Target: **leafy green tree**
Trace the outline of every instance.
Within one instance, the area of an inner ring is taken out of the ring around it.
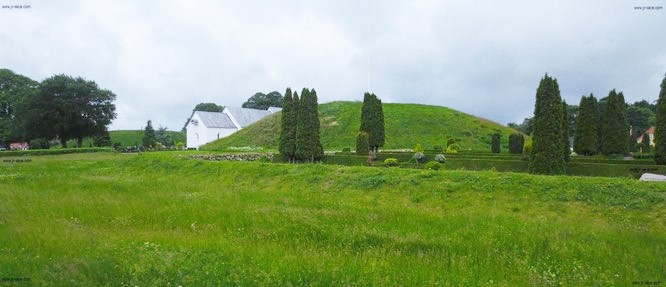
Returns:
[[[94,135],[93,136],[93,145],[97,147],[106,147],[111,146],[111,140],[110,135],[106,127],[103,130]]]
[[[166,127],[164,127],[160,126],[156,132],[155,130],[155,142],[160,144],[164,147],[170,148],[174,146],[174,142],[171,136],[168,132]]]
[[[297,94],[294,92],[294,98],[292,98],[292,93],[290,88],[287,88],[283,100],[281,116],[281,127],[279,149],[280,153],[290,162],[294,161],[296,146],[297,112],[295,101],[299,101]]]
[[[563,109],[563,116],[562,120],[565,128],[562,129],[563,153],[563,157],[567,163],[570,159],[571,150],[570,141],[570,126],[571,120],[567,103],[563,99],[562,103]]]
[[[357,134],[356,143],[356,154],[359,155],[368,155],[370,150],[369,147],[369,136],[366,132],[362,131],[358,131],[360,132]]]
[[[156,136],[155,131],[152,125],[152,121],[148,119],[144,132],[143,140],[142,141],[144,148],[152,148],[155,146],[156,140]]]
[[[546,74],[541,81],[537,90],[534,117],[533,143],[528,168],[530,173],[541,174],[564,174],[566,171],[566,164],[563,154],[563,136],[562,129],[566,128],[562,120],[564,112],[558,84],[556,79],[550,77]]]
[[[23,137],[21,118],[21,110],[25,101],[36,93],[39,83],[27,77],[17,74],[10,70],[6,69],[0,69],[0,146],[5,145],[10,142],[21,140]]]
[[[514,129],[527,135],[531,135],[533,131],[533,119],[534,118],[530,117],[529,118],[525,118],[521,124],[511,123],[510,122],[507,126]]]
[[[513,154],[522,154],[525,141],[523,134],[519,133],[514,133],[509,136],[509,152]]]
[[[500,146],[501,134],[499,133],[493,133],[491,137],[492,137],[491,142],[491,151],[494,153],[500,153]]]
[[[361,113],[361,124],[360,131],[363,131],[367,133],[369,137],[370,151],[378,152],[379,147],[383,146],[385,142],[385,133],[383,109],[381,101],[375,94],[365,93]]]
[[[79,147],[81,147],[82,139],[102,132],[111,122],[116,117],[114,101],[117,96],[111,91],[99,88],[95,81],[89,81],[79,77],[75,78],[65,75],[56,75],[41,82],[37,94],[26,101],[24,116],[25,127],[27,138],[59,138],[62,146],[66,148],[68,139],[76,139]]]
[[[242,105],[243,108],[250,108],[257,109],[266,110],[270,107],[283,107],[283,97],[278,91],[273,91],[268,94],[264,94],[260,92],[257,93],[251,97],[245,102]]]
[[[593,155],[597,153],[598,143],[598,130],[599,113],[596,99],[591,93],[589,97],[581,97],[579,114],[577,120],[574,138],[574,151],[579,154],[584,155]]]
[[[602,131],[605,136],[602,143],[602,153],[606,155],[615,154],[624,154],[628,153],[629,131],[626,114],[626,105],[623,94],[622,92],[618,93],[613,89],[609,94],[607,104],[603,118],[602,127]]]
[[[665,76],[660,86],[660,92],[656,107],[656,122],[654,139],[655,143],[655,160],[657,164],[662,165],[666,165],[666,76]]]

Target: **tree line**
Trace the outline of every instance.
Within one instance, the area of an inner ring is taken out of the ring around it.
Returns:
[[[313,162],[321,160],[324,154],[323,147],[320,140],[320,128],[317,93],[314,89],[303,88],[300,98],[296,92],[292,93],[290,88],[287,88],[283,100],[282,107],[281,130],[280,134],[279,151],[289,162]]]
[[[636,138],[631,135],[645,132],[649,125],[649,115],[644,121],[647,125],[633,127],[634,131],[630,134],[630,124],[628,106],[621,91],[611,90],[605,99],[598,101],[592,94],[582,97],[580,101],[577,118],[575,122],[573,151],[582,155],[593,155],[597,154],[610,155],[624,155],[629,153],[631,145],[635,145]],[[569,159],[570,154],[569,139],[570,123],[567,105],[561,98],[557,80],[547,75],[541,80],[537,90],[534,116],[530,124],[532,128],[533,145],[529,158],[529,173],[548,174],[564,174],[566,170],[566,163]],[[666,77],[662,80],[659,98],[655,107],[655,161],[659,164],[666,164]]]
[[[93,81],[61,74],[53,76],[38,82],[7,69],[0,69],[0,144],[18,141],[30,141],[35,145],[44,148],[48,148],[48,141],[58,140],[62,147],[67,147],[67,141],[74,138],[80,148],[84,137],[93,137],[95,144],[101,146],[110,145],[107,127],[116,116],[114,102],[117,96],[109,90],[101,88]]]

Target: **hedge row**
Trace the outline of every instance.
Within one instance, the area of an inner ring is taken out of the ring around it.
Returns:
[[[113,148],[101,147],[97,147],[93,148],[74,148],[52,149],[46,149],[26,150],[8,151],[4,151],[0,152],[0,157],[23,156],[30,156],[53,155],[65,154],[82,153],[105,152],[114,152]]]

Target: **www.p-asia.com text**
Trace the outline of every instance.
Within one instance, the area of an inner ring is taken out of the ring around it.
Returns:
[[[24,9],[29,9],[33,7],[30,5],[1,5],[2,9],[7,9],[12,10],[17,9],[15,10]]]
[[[634,10],[643,11],[656,11],[665,9],[663,7],[663,6],[634,6]]]

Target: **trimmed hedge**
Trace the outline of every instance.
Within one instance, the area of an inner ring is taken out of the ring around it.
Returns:
[[[82,153],[105,152],[114,152],[113,148],[107,148],[102,147],[98,148],[75,148],[53,149],[42,149],[32,150],[10,151],[6,151],[0,152],[0,157],[21,156],[30,156],[53,155],[65,154]]]

